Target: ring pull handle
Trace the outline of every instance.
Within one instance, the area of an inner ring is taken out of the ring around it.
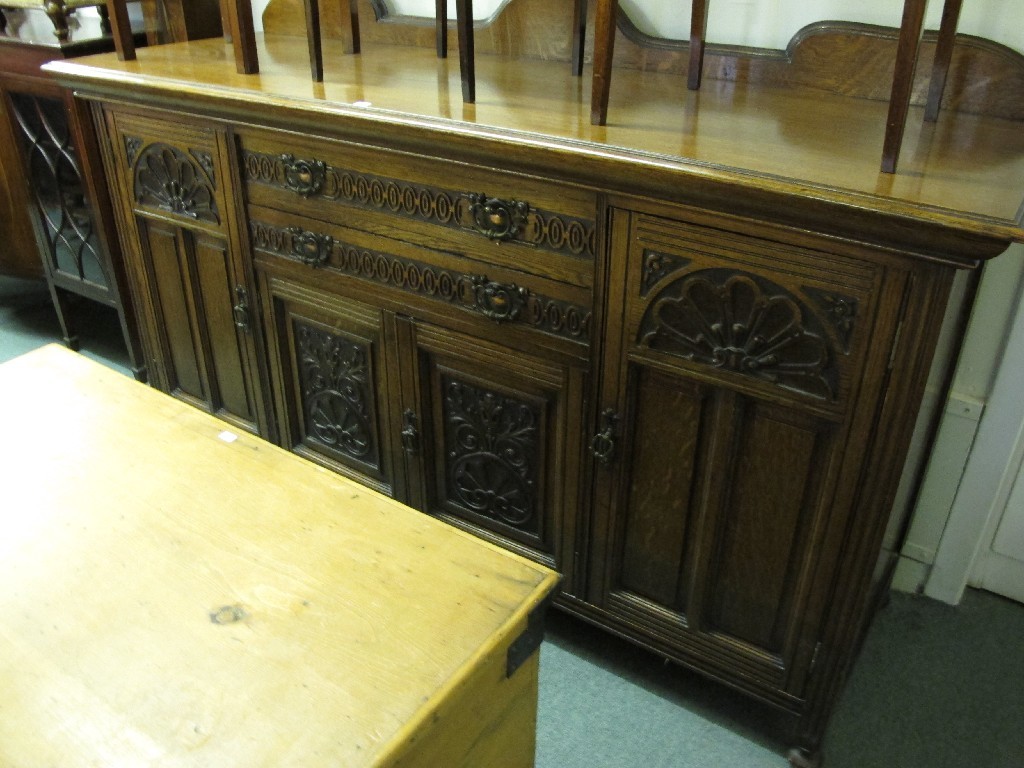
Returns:
[[[472,229],[494,241],[502,242],[514,239],[520,234],[526,224],[530,209],[529,203],[520,201],[498,199],[479,193],[470,193],[465,196],[469,202],[470,224]]]
[[[403,427],[401,431],[401,440],[403,448],[407,454],[415,454],[419,452],[420,440],[417,417],[412,409],[406,409],[403,414]]]
[[[475,275],[470,277],[475,308],[488,318],[497,322],[515,321],[520,315],[527,304],[529,293],[528,289],[518,286],[514,283],[505,284],[488,280],[487,276]]]
[[[595,458],[603,464],[608,465],[613,460],[616,449],[616,431],[618,416],[613,409],[609,408],[602,412],[600,421],[601,429],[591,440],[590,449]]]
[[[284,169],[284,184],[287,189],[303,197],[308,197],[318,193],[322,190],[326,175],[326,165],[323,161],[317,160],[296,159],[293,155],[286,153],[279,156]]]
[[[233,316],[236,327],[247,333],[251,331],[251,322],[248,301],[248,295],[246,289],[241,285],[236,285],[235,290],[236,303],[233,307]]]
[[[289,227],[287,231],[291,237],[291,253],[304,264],[313,268],[320,267],[327,263],[333,248],[334,243],[333,236],[306,231],[296,227]]]

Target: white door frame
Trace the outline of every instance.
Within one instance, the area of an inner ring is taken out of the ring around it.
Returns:
[[[987,547],[986,532],[990,534],[1001,515],[1020,465],[1019,452],[1024,436],[1024,294],[1023,286],[1018,292],[1016,307],[1002,359],[962,478],[924,591],[930,597],[952,604],[959,602],[968,583],[974,563],[983,544]]]

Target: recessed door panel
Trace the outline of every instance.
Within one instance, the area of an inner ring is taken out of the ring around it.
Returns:
[[[732,636],[757,647],[777,654],[783,651],[789,607],[793,604],[821,486],[821,480],[830,458],[828,426],[778,407],[754,402],[738,405],[740,422],[735,432],[734,461],[727,476],[721,472],[729,487],[717,529],[718,537],[711,551],[716,553],[710,582],[707,630]]]

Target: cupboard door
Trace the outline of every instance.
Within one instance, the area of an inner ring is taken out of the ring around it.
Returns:
[[[203,408],[246,431],[273,439],[273,425],[270,421],[261,356],[262,342],[245,253],[249,252],[237,219],[237,179],[227,134],[223,129],[168,113],[144,114],[108,104],[99,111],[107,134],[102,148],[122,240],[126,270],[129,274],[152,385]]]
[[[379,309],[322,292],[286,278],[263,273],[261,279],[271,371],[276,391],[280,438],[286,448],[386,494],[401,499],[405,494],[401,465],[396,467],[393,420],[387,406],[392,378],[387,373],[389,353],[385,345],[386,329]]]
[[[843,484],[856,470],[847,447],[881,271],[866,262],[672,220],[615,212],[610,294],[612,303],[621,295],[625,311],[607,323],[601,409],[594,447],[600,469],[596,476],[594,553],[589,598],[631,628],[671,648],[673,652],[784,704],[801,695],[811,666],[833,566],[824,554],[828,532],[844,524],[853,496]]]
[[[822,526],[830,511],[830,485],[839,457],[838,426],[832,419],[809,416],[794,408],[737,394],[634,359],[627,364],[629,383],[621,403],[620,451],[612,470],[618,474],[617,490],[607,513],[609,535],[599,603],[605,608],[666,638],[693,655],[746,670],[770,688],[797,685],[810,649],[806,611]]]
[[[168,392],[199,406],[247,431],[265,435],[267,428],[259,406],[258,377],[251,369],[250,361],[254,355],[248,291],[235,270],[226,240],[213,233],[189,230],[165,221],[138,216],[136,220],[152,303],[161,322],[157,326],[162,362],[158,369],[162,387]]]
[[[500,545],[558,569],[567,577],[563,589],[572,592],[576,509],[579,501],[580,435],[578,414],[582,408],[583,372],[577,368],[422,323],[407,321],[398,329],[412,355],[406,356],[415,372],[414,408],[406,411],[407,420],[420,431],[417,471],[421,490],[420,507],[430,513]]]

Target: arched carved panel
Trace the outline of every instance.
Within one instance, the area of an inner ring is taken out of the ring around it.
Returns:
[[[149,144],[139,155],[134,170],[134,195],[137,203],[199,221],[206,221],[216,224],[220,223],[214,193],[215,184],[211,174],[213,161],[200,163],[195,158],[176,148],[162,143]],[[130,144],[128,148],[129,156],[132,150]],[[210,165],[210,170],[202,166]]]
[[[835,350],[817,315],[790,291],[762,277],[726,269],[706,269],[693,272],[669,283],[653,297],[643,317],[638,334],[638,344],[693,361],[768,381],[787,389],[830,400],[837,398],[838,370],[835,363]]]
[[[376,467],[379,463],[376,438],[374,433],[370,386],[369,351],[366,347],[344,338],[304,324],[296,323],[295,330],[301,405],[305,420],[307,437],[333,451]]]
[[[472,512],[535,534],[540,533],[537,508],[541,415],[533,405],[480,387],[446,378],[443,382],[445,445],[445,469],[449,500]]]

